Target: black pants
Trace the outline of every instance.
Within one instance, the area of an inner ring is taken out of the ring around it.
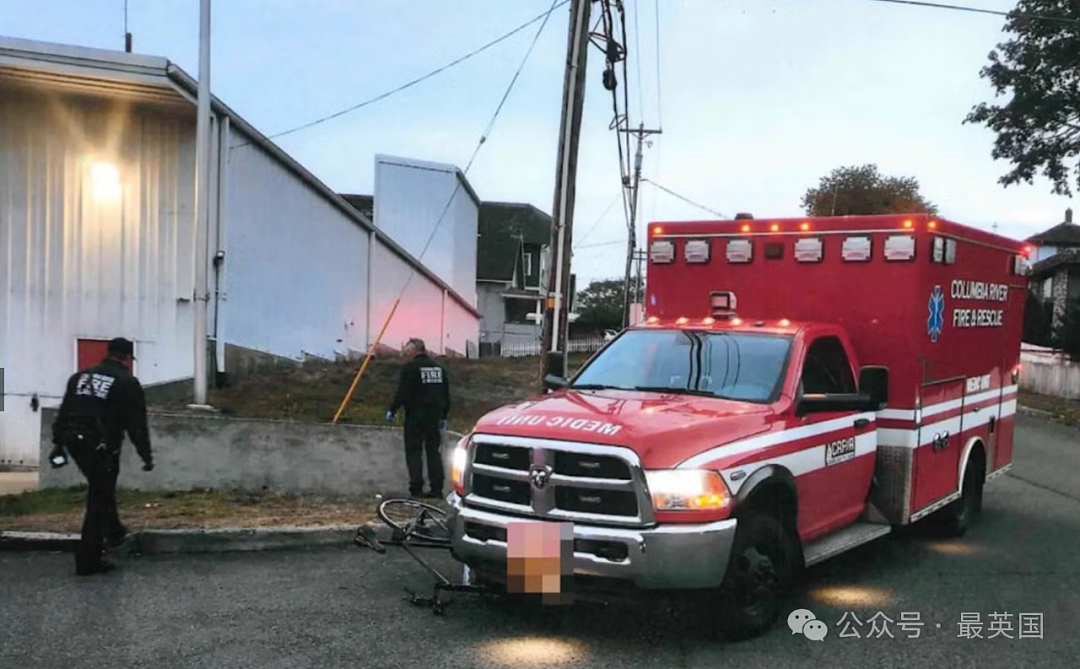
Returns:
[[[404,435],[406,458],[409,476],[409,487],[411,495],[420,495],[423,490],[423,468],[422,457],[426,452],[429,482],[433,492],[441,495],[444,483],[444,469],[440,452],[441,438],[438,419],[410,417],[406,415],[404,426]]]
[[[76,552],[76,567],[81,570],[91,568],[100,563],[104,550],[104,542],[107,537],[116,537],[124,531],[118,515],[116,495],[117,480],[119,473],[119,451],[110,451],[86,449],[71,449],[70,454],[87,481],[88,487],[86,507],[79,545]]]

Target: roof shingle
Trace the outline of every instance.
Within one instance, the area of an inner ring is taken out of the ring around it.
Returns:
[[[1065,221],[1031,237],[1026,241],[1037,245],[1062,246],[1080,246],[1080,225],[1073,223],[1073,209],[1067,208],[1065,214]]]

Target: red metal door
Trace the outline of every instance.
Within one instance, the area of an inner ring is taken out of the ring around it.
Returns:
[[[106,357],[108,340],[102,339],[83,339],[81,338],[77,340],[77,360],[76,371],[80,371],[98,364]]]
[[[961,455],[964,445],[961,437],[964,408],[966,378],[961,377],[927,384],[922,387],[921,422],[915,447],[914,474],[911,509],[914,513],[955,491],[957,486],[957,474]]]

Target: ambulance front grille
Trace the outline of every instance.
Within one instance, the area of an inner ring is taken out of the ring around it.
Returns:
[[[471,459],[464,497],[466,505],[507,512],[514,515],[606,525],[639,526],[653,523],[652,508],[645,484],[644,474],[636,455],[627,448],[516,437],[477,435],[472,440]]]

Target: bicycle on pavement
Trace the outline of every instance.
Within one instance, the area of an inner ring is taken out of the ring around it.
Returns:
[[[485,587],[466,583],[454,583],[420,556],[414,549],[424,548],[449,550],[451,546],[450,531],[446,521],[446,512],[435,505],[408,498],[390,498],[380,502],[377,507],[378,518],[392,530],[389,539],[379,539],[374,527],[364,524],[358,528],[353,543],[362,548],[368,548],[385,555],[388,546],[400,547],[414,560],[435,578],[432,596],[427,597],[417,594],[406,586],[407,600],[414,605],[430,607],[435,615],[443,615],[448,602],[440,597],[441,592],[459,592],[482,594],[490,592]]]

